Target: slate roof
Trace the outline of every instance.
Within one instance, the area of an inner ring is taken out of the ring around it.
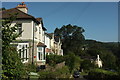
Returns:
[[[16,8],[10,8],[12,9],[8,9],[6,10],[0,11],[0,15],[2,12],[2,16],[0,16],[1,18],[6,19],[10,17],[12,15],[18,14],[17,15],[16,19],[32,19],[38,23],[39,23],[34,17],[28,14],[23,12]]]
[[[54,33],[46,33],[51,37],[51,39]]]
[[[44,26],[43,23],[43,22],[42,18],[36,18],[36,20],[42,23],[42,26]],[[48,30],[44,27],[42,27],[43,29],[44,30]]]
[[[12,8],[10,9],[5,10],[1,11],[0,12],[0,18],[5,19],[9,18],[12,14],[13,15],[17,14],[16,19],[19,19],[17,20],[22,19],[31,19],[37,23],[38,24],[40,24],[40,20],[41,22],[42,18],[36,18],[31,15],[28,14],[23,12],[16,8]],[[45,26],[44,28],[43,26],[43,30],[46,30]],[[1,15],[2,15],[2,16],[1,17]],[[43,22],[42,23],[43,25]]]

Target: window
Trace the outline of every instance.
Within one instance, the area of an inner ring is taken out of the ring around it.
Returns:
[[[28,59],[27,56],[28,56],[27,49],[28,48],[26,44],[26,51],[25,49],[26,53],[26,61]]]
[[[44,60],[43,57],[44,59],[44,55],[43,52],[44,54],[43,47],[38,47],[37,60],[40,61],[38,60]]]
[[[22,36],[21,32],[22,34],[22,23],[18,23],[20,24],[17,24],[17,29],[18,27],[17,31],[18,35],[19,33],[21,37]]]
[[[18,48],[18,52],[22,62],[23,62],[23,63],[28,61],[28,43],[18,43],[18,47],[16,48]]]
[[[39,34],[41,34],[41,30],[39,26]]]

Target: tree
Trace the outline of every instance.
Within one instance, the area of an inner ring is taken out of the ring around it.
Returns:
[[[91,64],[91,60],[84,59],[81,63],[81,64],[80,68],[84,70],[88,70],[92,69],[96,67],[93,61]]]
[[[4,6],[3,8],[0,8],[0,11],[5,10],[6,10]]]
[[[65,62],[65,63],[68,67],[71,74],[73,70],[79,70],[81,60],[79,56],[77,56],[73,53],[69,53],[69,54],[64,56]]]
[[[103,67],[111,69],[115,69],[116,67],[116,57],[111,51],[105,50],[103,51],[102,51],[100,55],[103,62]]]
[[[15,15],[11,15],[11,17],[5,20],[2,20],[2,64],[3,74],[2,78],[5,79],[18,79],[23,76],[25,72],[24,67],[19,56],[18,55],[17,49],[10,44],[10,43],[16,39],[20,34],[18,34],[16,33],[17,27],[17,25],[13,26],[11,26],[11,24],[16,18],[17,14]]]
[[[55,36],[60,37],[60,38],[62,41],[63,44],[62,47],[65,55],[66,54],[70,52],[72,52],[78,55],[80,54],[81,48],[83,44],[85,39],[83,34],[82,34],[84,31],[85,30],[81,27],[79,27],[75,25],[67,24],[69,25],[63,25],[60,29],[56,28],[54,32]]]

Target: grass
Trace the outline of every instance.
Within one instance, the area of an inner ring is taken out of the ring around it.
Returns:
[[[85,72],[81,72],[80,75],[85,76],[83,75],[87,75],[89,74]]]

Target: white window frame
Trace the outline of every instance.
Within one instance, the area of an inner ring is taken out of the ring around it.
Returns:
[[[44,47],[37,47],[37,61],[45,61],[44,58]],[[39,57],[39,52],[40,54],[40,60]],[[41,48],[41,50],[38,49]]]
[[[28,62],[29,55],[29,51],[28,46],[29,48],[29,43],[18,43],[17,50],[19,55],[20,55],[19,51],[21,48],[21,53],[22,53],[24,53],[24,55],[23,57],[23,54],[22,54],[21,55],[20,58],[25,58],[24,60],[21,60],[23,64],[24,63]],[[23,52],[23,46],[24,48],[24,52]],[[26,60],[26,54],[27,56],[27,60]],[[27,54],[26,53],[27,50]],[[26,45],[27,45],[27,46],[26,47]]]

